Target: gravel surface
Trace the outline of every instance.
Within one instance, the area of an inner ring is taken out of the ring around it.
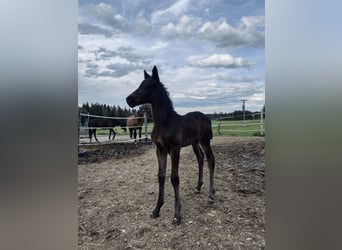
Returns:
[[[82,154],[79,158],[79,178],[78,195],[79,217],[79,249],[265,249],[265,137],[215,137],[211,142],[216,161],[215,177],[216,185],[216,202],[210,206],[207,200],[209,185],[209,177],[206,161],[204,168],[204,182],[201,193],[195,193],[198,173],[197,161],[191,147],[183,148],[181,152],[180,167],[180,191],[182,206],[182,223],[178,226],[172,224],[174,199],[173,190],[170,180],[170,158],[168,158],[167,178],[165,185],[165,203],[161,210],[160,218],[152,219],[150,215],[156,204],[158,194],[157,161],[155,146],[151,144],[117,143],[102,145],[97,143],[81,147]]]

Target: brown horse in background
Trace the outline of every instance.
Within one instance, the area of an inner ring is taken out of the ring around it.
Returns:
[[[151,215],[154,218],[159,217],[161,208],[164,203],[164,185],[166,176],[167,158],[168,153],[171,157],[171,182],[174,189],[175,199],[175,212],[173,222],[177,224],[181,223],[181,216],[180,212],[181,206],[179,191],[179,161],[181,148],[185,146],[191,145],[198,161],[199,173],[196,191],[200,192],[203,181],[203,173],[204,153],[207,158],[210,178],[209,195],[209,202],[213,204],[215,191],[214,184],[214,177],[215,159],[210,144],[212,137],[212,133],[211,120],[201,112],[191,112],[184,115],[180,115],[175,112],[167,91],[159,79],[157,68],[154,66],[151,76],[144,71],[145,78],[137,89],[125,99],[130,107],[134,107],[141,104],[150,103],[152,107],[154,126],[152,133],[152,139],[157,148],[158,167],[159,194],[157,204]]]
[[[139,140],[141,143],[141,139],[142,127],[144,123],[144,112],[141,110],[139,110],[136,115],[132,115],[127,118],[127,128],[129,129],[130,137],[130,138],[135,140],[136,142],[137,135],[137,131],[138,129],[139,136]]]
[[[105,128],[109,129],[109,141],[113,133],[113,136],[112,140],[114,140],[116,134],[114,130],[115,125],[116,126],[120,126],[122,129],[122,130],[126,132],[126,125],[124,121],[122,120],[111,118],[90,117],[89,117],[88,125],[89,129],[89,135],[90,143],[92,140],[92,134],[97,142],[99,142],[96,136],[96,132],[97,128],[101,128],[105,129]]]

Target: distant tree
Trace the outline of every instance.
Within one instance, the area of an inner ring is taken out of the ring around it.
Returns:
[[[87,113],[89,113],[90,109],[89,103],[87,101],[86,104],[83,105],[84,111]]]
[[[112,110],[110,112],[110,116],[115,117],[117,116],[117,109],[115,105],[113,105],[110,110]]]
[[[79,108],[81,113],[85,113],[86,114],[102,116],[117,117],[127,117],[134,114],[137,114],[138,110],[139,109],[131,109],[126,107],[122,107],[118,105],[112,105],[112,106],[105,104],[94,103],[90,103],[86,102],[87,103],[83,103],[81,107]],[[151,105],[147,104],[145,104],[138,107],[144,109],[147,114],[148,118],[148,122],[152,122],[152,110]]]
[[[109,112],[108,111],[107,106],[105,103],[102,107],[102,115],[105,116],[109,116]]]
[[[125,106],[122,112],[122,116],[125,117],[126,117],[130,115],[130,112]]]
[[[117,108],[117,116],[119,117],[123,117],[123,110],[119,105]]]
[[[220,116],[215,112],[214,112],[213,117],[215,119],[216,119]]]
[[[91,104],[90,108],[90,112],[92,115],[96,115],[101,116],[102,114],[102,105],[98,103],[94,103],[96,104]]]

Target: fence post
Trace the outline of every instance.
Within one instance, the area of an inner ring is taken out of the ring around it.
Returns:
[[[219,121],[218,126],[218,135],[221,135],[220,127],[221,125],[221,119],[219,116],[218,121]]]
[[[264,131],[263,120],[263,109],[261,109],[260,116],[260,135],[264,135]]]
[[[78,154],[79,152],[80,138],[80,129],[81,119],[80,114],[80,110],[78,107]]]
[[[145,141],[147,141],[147,112],[144,112],[144,117],[145,131]]]

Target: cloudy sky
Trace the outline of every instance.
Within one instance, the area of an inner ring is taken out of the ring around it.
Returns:
[[[265,49],[265,30],[264,1],[246,0],[180,0],[176,1],[118,0],[105,1],[79,0],[78,33],[78,60],[79,64],[78,101],[79,105],[89,102],[128,107],[124,98],[139,86],[143,78],[143,69],[150,73],[154,64],[158,67],[160,80],[168,89],[176,111],[183,114],[189,111],[197,110],[207,113],[231,112],[235,110],[241,110],[241,99],[247,99],[246,110],[256,111],[261,109],[265,102]]]

